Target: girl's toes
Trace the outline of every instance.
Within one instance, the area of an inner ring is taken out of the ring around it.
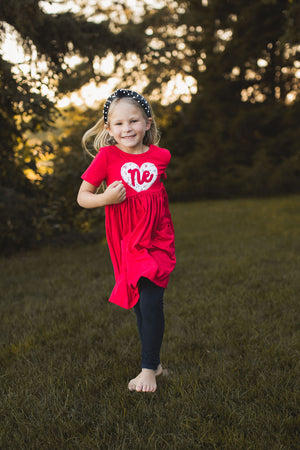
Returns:
[[[128,385],[128,389],[131,391],[135,390],[135,385],[130,381]]]
[[[139,383],[141,384],[137,384],[135,388],[136,391],[139,392],[143,390],[143,384]]]
[[[150,369],[143,369],[141,373],[135,378],[130,381],[128,385],[128,389],[131,391],[144,392],[155,392],[157,387],[156,382],[155,371],[154,371]]]

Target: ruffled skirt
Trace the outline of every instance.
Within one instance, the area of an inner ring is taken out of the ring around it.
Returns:
[[[175,254],[174,229],[169,209],[167,194],[163,186],[159,191],[146,191],[127,198],[123,203],[106,206],[106,234],[115,276],[116,283],[110,297],[109,301],[127,309],[132,308],[139,300],[138,280],[142,277],[146,277],[159,286],[164,288],[168,286],[169,277],[176,264]]]

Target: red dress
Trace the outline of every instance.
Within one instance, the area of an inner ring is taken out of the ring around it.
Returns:
[[[105,206],[105,216],[106,234],[115,276],[116,283],[111,295],[109,301],[128,309],[133,307],[139,300],[138,282],[141,277],[146,277],[159,286],[166,289],[170,274],[176,263],[175,254],[174,229],[169,209],[167,194],[161,180],[166,177],[165,171],[170,161],[171,156],[169,151],[151,144],[149,150],[141,154],[133,154],[127,153],[114,146],[103,147],[82,176],[84,180],[97,187],[105,180],[108,185],[117,180],[121,181],[126,189],[126,199],[122,203]]]

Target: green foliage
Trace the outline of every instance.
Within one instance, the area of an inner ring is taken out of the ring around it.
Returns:
[[[135,25],[128,23],[129,31],[124,30],[126,24],[112,31],[107,20],[96,24],[80,14],[45,14],[38,0],[25,0],[21,2],[14,0],[9,0],[0,4],[0,42],[2,42],[5,31],[5,24],[9,24],[17,32],[24,51],[31,61],[34,46],[38,56],[47,66],[47,70],[36,67],[36,76],[23,73],[21,69],[16,74],[12,65],[0,58],[0,184],[3,195],[0,201],[1,232],[1,251],[10,252],[14,249],[26,248],[36,242],[58,234],[92,230],[93,223],[88,224],[84,213],[76,204],[76,190],[80,181],[80,176],[86,163],[81,156],[66,157],[66,163],[62,161],[63,152],[56,151],[57,159],[55,166],[56,173],[52,177],[48,176],[42,179],[36,163],[41,157],[53,153],[53,142],[41,141],[35,146],[28,139],[34,134],[53,130],[52,125],[58,118],[58,112],[53,102],[40,93],[43,83],[55,92],[66,93],[78,88],[95,76],[93,62],[95,56],[104,56],[110,50],[120,54],[135,50],[139,52],[143,45],[143,39],[136,39],[134,35]],[[83,63],[72,70],[66,63],[65,56],[81,55]],[[34,177],[35,181],[28,181],[26,174],[29,168]],[[95,220],[103,220],[103,213],[94,213]],[[81,135],[78,140],[75,146],[77,150],[80,145]],[[62,167],[66,164],[68,168]]]
[[[53,173],[44,177],[41,186],[42,191],[46,199],[45,205],[46,217],[46,226],[50,237],[54,230],[60,233],[72,233],[77,231],[79,233],[93,232],[95,228],[99,228],[99,223],[103,221],[104,217],[104,209],[87,210],[80,208],[76,201],[78,192],[81,182],[81,175],[92,159],[86,155],[81,146],[81,138],[87,127],[87,117],[79,115],[76,129],[73,128],[75,123],[75,114],[74,110],[70,117],[73,121],[71,128],[64,130],[64,134],[56,140],[54,144],[56,157],[54,161]]]
[[[1,127],[0,142],[0,165],[1,185],[20,189],[29,184],[24,174],[24,170],[32,165],[34,158],[32,152],[26,152],[22,153],[26,146],[25,132],[35,132],[43,128],[47,128],[53,120],[55,108],[47,98],[35,93],[30,93],[30,88],[24,78],[17,80],[12,77],[12,64],[5,61],[0,56],[0,123]]]
[[[74,111],[74,129],[58,139],[51,137],[33,146],[30,139],[33,133],[37,138],[48,130],[55,136],[61,131],[59,118],[53,104],[41,93],[41,85],[46,84],[57,94],[70,93],[91,80],[105,82],[109,75],[95,71],[95,58],[102,58],[112,51],[115,57],[115,71],[111,76],[123,70],[124,78],[121,84],[127,87],[138,85],[145,76],[149,81],[144,93],[159,99],[164,94],[168,83],[175,76],[181,76],[188,86],[188,77],[192,77],[195,84],[191,91],[191,103],[186,103],[171,96],[167,107],[155,106],[162,134],[161,144],[171,150],[173,157],[169,171],[167,185],[171,199],[176,200],[296,193],[300,191],[299,120],[299,26],[299,2],[286,0],[280,1],[266,0],[262,1],[210,0],[206,5],[196,0],[169,2],[161,8],[142,3],[144,14],[140,22],[126,4],[115,2],[110,6],[95,6],[95,13],[107,18],[100,23],[94,23],[82,8],[81,13],[46,14],[38,0],[9,0],[0,4],[1,30],[9,23],[19,34],[19,38],[29,58],[35,45],[38,57],[47,65],[47,70],[37,69],[37,78],[14,73],[12,65],[0,58],[0,182],[5,192],[1,205],[1,216],[4,225],[16,221],[3,235],[3,245],[15,242],[17,248],[29,245],[27,226],[22,227],[23,203],[27,205],[32,218],[27,218],[31,234],[38,240],[57,234],[91,229],[104,216],[95,214],[90,224],[85,212],[76,205],[75,199],[81,172],[88,162],[81,155],[79,130],[83,130]],[[38,171],[37,159],[55,155],[53,174],[45,176]],[[81,55],[81,63],[73,68],[68,66],[66,57]],[[37,177],[35,182],[29,182],[25,175],[29,168]],[[133,52],[137,57],[131,58],[129,69],[124,61]],[[294,95],[293,104],[287,104],[288,95]],[[12,205],[8,199],[16,198]]]
[[[176,117],[167,107],[164,114],[173,118],[163,126],[163,144],[172,151],[174,158],[169,174],[169,189],[172,199],[212,198],[251,195],[272,195],[280,193],[300,192],[300,182],[299,125],[299,81],[295,76],[295,65],[299,64],[299,47],[292,49],[284,36],[287,20],[287,12],[293,5],[289,2],[242,2],[213,0],[208,2],[208,7],[199,7],[198,2],[190,2],[184,13],[178,16],[178,25],[187,24],[182,39],[184,43],[186,56],[181,71],[184,75],[192,74],[197,81],[198,92],[192,96],[191,103],[178,105]],[[297,96],[293,105],[286,105],[286,95],[293,90]],[[266,66],[258,66],[259,58],[267,62]],[[226,40],[222,35],[229,30],[229,36]]]
[[[139,370],[140,345],[133,311],[126,311],[106,302],[115,281],[106,245],[97,243],[65,249],[45,248],[37,252],[28,252],[8,259],[0,258],[1,290],[5,292],[0,301],[2,344],[0,351],[1,372],[0,447],[8,449],[38,448],[49,449],[80,448],[85,449],[152,448],[175,449],[261,449],[297,449],[299,440],[299,276],[299,196],[286,198],[253,200],[210,201],[171,205],[175,227],[178,263],[165,295],[166,330],[162,350],[162,362],[169,371],[169,377],[158,377],[158,389],[155,394],[129,393],[127,383]]]
[[[23,193],[18,192],[13,189],[2,187],[0,185],[0,251],[2,255],[23,248],[28,248],[32,246],[37,239],[37,232],[39,216],[37,216],[38,209],[37,201],[37,197],[34,197],[34,201],[30,196],[27,196]]]
[[[63,243],[78,240],[94,238],[95,235],[101,238],[104,230],[99,231],[99,224],[103,222],[104,216],[104,209],[89,211],[83,209],[78,206],[76,199],[81,180],[81,175],[90,162],[90,158],[84,153],[80,143],[82,135],[87,128],[91,118],[89,114],[84,114],[80,111],[65,111],[60,118],[60,124],[63,128],[63,133],[56,136],[50,133],[40,133],[39,137],[33,145],[37,149],[44,145],[47,138],[52,139],[47,145],[49,155],[54,152],[55,158],[49,162],[53,164],[52,173],[41,174],[42,179],[33,183],[28,182],[20,189],[0,187],[0,217],[1,229],[0,246],[2,254],[9,254],[23,248],[29,248],[46,242]]]
[[[300,186],[300,153],[298,144],[300,137],[298,122],[300,101],[288,107],[279,103],[272,104],[272,108],[267,104],[252,104],[240,105],[236,115],[230,108],[227,115],[212,115],[212,107],[205,108],[200,99],[188,105],[184,105],[169,129],[165,130],[163,144],[172,150],[173,160],[169,172],[168,190],[172,199],[189,199],[203,197],[218,197],[259,195],[260,196],[299,192]],[[195,114],[197,101],[199,104],[199,116]],[[196,128],[193,134],[193,124]]]

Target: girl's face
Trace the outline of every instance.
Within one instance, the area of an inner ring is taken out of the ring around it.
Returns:
[[[113,107],[109,117],[109,121],[106,128],[109,133],[115,140],[120,149],[128,153],[142,153],[149,148],[142,143],[146,132],[150,128],[152,120],[150,117],[146,119],[140,107],[127,99],[120,99]]]

